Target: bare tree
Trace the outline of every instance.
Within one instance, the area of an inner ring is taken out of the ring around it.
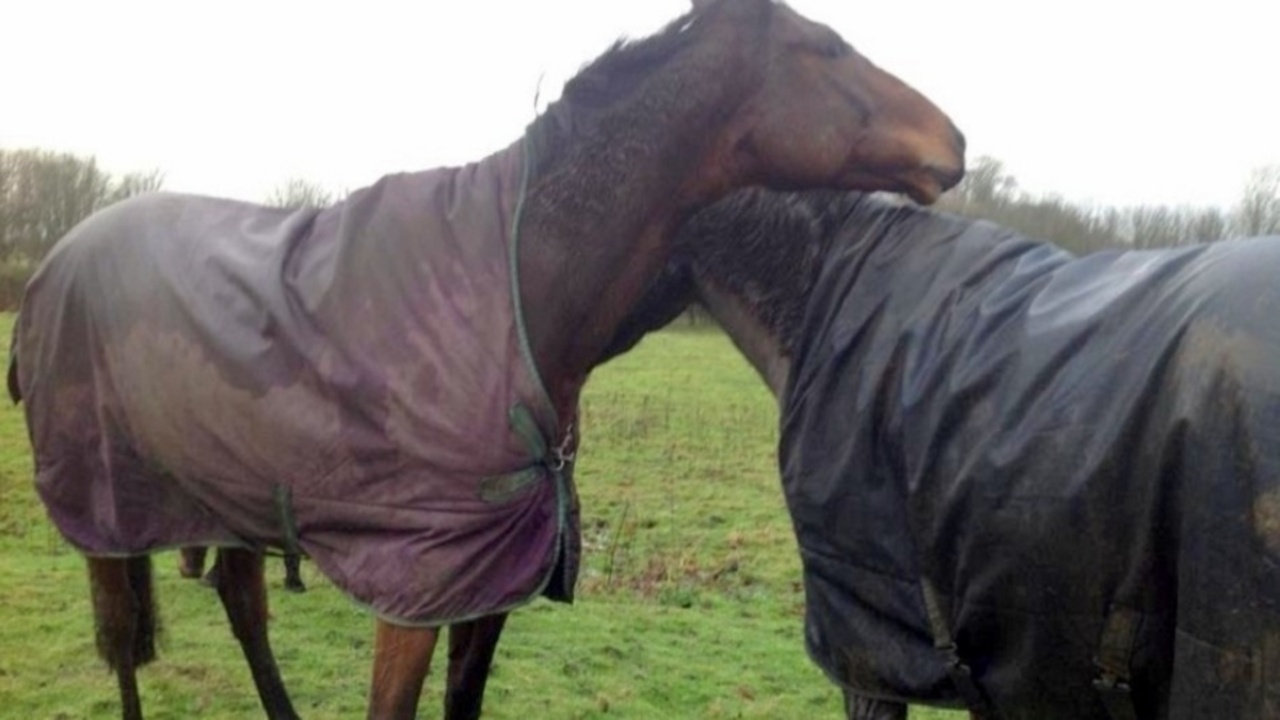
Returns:
[[[1020,193],[1016,179],[1008,173],[1000,160],[987,156],[980,156],[971,162],[965,176],[957,186],[943,196],[940,205],[945,209],[977,217],[989,217],[1001,207],[1019,200]]]
[[[939,201],[942,209],[989,220],[1032,237],[1049,241],[1080,255],[1110,247],[1127,248],[1160,248],[1220,240],[1232,234],[1232,220],[1221,209],[1155,205],[1118,208],[1112,207],[1092,208],[1071,203],[1059,197],[1032,195],[1021,190],[1016,180],[999,160],[986,156],[977,158],[961,183]],[[1272,224],[1254,222],[1251,234],[1280,231],[1280,170],[1271,176],[1259,172],[1252,183],[1251,207],[1255,216],[1277,218]]]
[[[1216,208],[1202,208],[1192,212],[1187,219],[1184,231],[1184,240],[1189,243],[1205,243],[1214,242],[1228,238],[1231,232],[1230,222],[1226,213]]]
[[[17,221],[18,212],[15,206],[14,198],[16,194],[17,170],[16,158],[11,153],[0,151],[0,263],[4,263],[8,259],[16,245],[15,241],[17,233],[13,228]]]
[[[164,181],[159,171],[131,174],[117,180],[97,166],[96,159],[38,150],[0,151],[0,263],[7,262],[18,256],[33,264],[60,238],[81,221],[97,210],[120,199],[158,189]]]
[[[110,186],[110,177],[100,170],[93,159],[82,159],[72,155],[30,150],[7,152],[10,172],[4,200],[7,207],[3,236],[5,257],[18,253],[30,258],[37,258],[73,226],[103,205]]]
[[[1243,236],[1252,236],[1280,233],[1280,165],[1271,165],[1253,169],[1246,183],[1244,193],[1235,215],[1235,223],[1238,233]]]
[[[319,208],[327,206],[333,202],[333,195],[318,184],[310,181],[294,177],[282,185],[276,187],[267,198],[265,203],[273,207],[290,208]]]
[[[89,215],[107,205],[134,195],[160,189],[164,177],[157,171],[127,175],[117,180],[99,168],[95,160],[62,153],[26,149],[22,150],[0,150],[0,307],[14,307],[27,278],[41,258],[58,240]]]
[[[994,158],[983,156],[975,159],[960,184],[942,198],[939,204],[941,208],[970,216],[989,220],[1032,237],[1053,242],[1076,253],[1086,253],[1122,244],[1116,230],[1118,224],[1116,212],[1099,212],[1071,204],[1056,196],[1041,197],[1031,196],[1020,189],[1016,179],[1007,172],[1002,162]]]
[[[163,187],[164,175],[157,168],[147,172],[138,172],[126,174],[113,184],[109,197],[109,202],[115,202],[139,195],[160,191]]]
[[[1130,243],[1134,248],[1144,249],[1176,246],[1182,244],[1182,224],[1177,210],[1166,206],[1138,206],[1128,210],[1127,214],[1129,221]]]

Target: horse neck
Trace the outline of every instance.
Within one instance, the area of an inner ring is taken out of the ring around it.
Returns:
[[[739,43],[722,43],[729,57],[713,57],[694,51],[678,53],[658,68],[628,97],[595,117],[588,132],[571,132],[532,145],[554,145],[555,158],[538,161],[527,199],[518,258],[522,298],[532,355],[557,411],[565,418],[574,410],[579,389],[653,279],[668,263],[674,231],[695,208],[728,192],[736,183],[720,176],[709,186],[706,172],[732,110],[746,99],[755,73]],[[573,123],[573,107],[552,108],[529,132],[555,134],[546,124]]]
[[[761,314],[759,307],[724,289],[709,279],[700,278],[695,282],[697,294],[701,303],[726,333],[737,348],[762,378],[780,404],[783,402],[785,388],[791,365],[790,357],[779,334],[771,329]]]
[[[679,260],[687,263],[694,293],[781,402],[796,349],[802,344],[803,326],[819,271],[832,247],[849,238],[846,218],[861,202],[861,195],[815,191],[803,193],[772,193],[755,190],[742,192],[694,217],[682,230],[677,243]]]

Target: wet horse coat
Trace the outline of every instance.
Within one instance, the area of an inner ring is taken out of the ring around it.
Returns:
[[[122,203],[84,222],[58,244],[27,289],[15,338],[19,378],[36,458],[38,490],[54,523],[70,542],[88,555],[131,555],[184,545],[298,546],[344,591],[382,616],[402,623],[442,624],[509,609],[544,591],[563,599],[570,594],[577,566],[576,504],[569,479],[549,466],[550,448],[563,433],[525,350],[510,267],[525,161],[519,144],[467,167],[390,176],[324,210],[280,210],[215,199],[158,194]]]
[[[862,198],[851,205],[820,265],[785,394],[779,462],[805,568],[808,651],[836,682],[865,696],[957,706],[973,704],[956,681],[968,669],[980,703],[1006,718],[1232,717],[1280,718],[1280,313],[1280,238],[1263,238],[1152,252],[1106,252],[1080,258],[990,225]],[[939,649],[950,636],[956,652]]]

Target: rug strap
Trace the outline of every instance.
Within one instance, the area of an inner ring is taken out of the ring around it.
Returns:
[[[544,462],[550,458],[550,446],[537,422],[532,411],[524,403],[518,403],[509,410],[509,423],[511,427],[524,441],[535,461]]]
[[[289,486],[277,483],[273,486],[272,491],[273,498],[280,516],[284,536],[285,552],[299,556],[303,553],[299,547],[296,520],[292,505],[292,492]]]
[[[521,439],[529,451],[531,458],[530,465],[502,475],[484,477],[480,482],[479,491],[480,498],[487,502],[502,503],[512,500],[530,487],[544,480],[549,463],[548,459],[552,452],[531,410],[522,403],[518,403],[509,410],[508,418],[510,427]]]
[[[1136,639],[1143,618],[1140,613],[1113,605],[1105,622],[1094,664],[1099,673],[1092,683],[1112,720],[1138,720],[1132,698],[1130,681],[1132,657]]]
[[[578,527],[578,511],[576,493],[573,488],[573,454],[566,449],[572,444],[571,430],[566,433],[566,437],[560,445],[554,447],[544,434],[530,408],[522,403],[518,403],[509,410],[510,427],[525,441],[535,462],[533,478],[539,479],[548,474],[556,487],[557,521],[561,534],[556,546],[555,557],[551,572],[541,591],[549,599],[562,602],[572,602],[580,557],[580,549],[576,531],[570,533],[569,526]]]
[[[929,622],[934,639],[934,646],[943,657],[950,679],[973,717],[983,720],[995,720],[998,716],[991,704],[974,679],[970,668],[961,658],[951,633],[940,595],[930,579],[922,577],[920,582]]]

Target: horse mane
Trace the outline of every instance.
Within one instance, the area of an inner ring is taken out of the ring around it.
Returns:
[[[682,226],[676,238],[673,258],[647,287],[640,301],[624,320],[599,362],[603,362],[632,348],[648,333],[667,325],[697,299],[696,285],[706,282],[731,295],[778,340],[783,353],[790,356],[800,338],[811,292],[828,254],[883,241],[908,242],[922,224],[970,227],[973,221],[921,207],[897,198],[875,194],[822,190],[784,193],[755,188],[739,192],[697,213]]]
[[[656,94],[658,106],[669,104],[669,100],[660,96],[688,90],[684,88],[644,87],[644,82],[655,70],[680,55],[682,51],[698,42],[706,34],[709,23],[699,21],[715,9],[715,5],[696,8],[673,20],[655,34],[639,39],[620,38],[598,57],[585,65],[565,84],[561,97],[550,105],[525,131],[534,150],[534,177],[549,171],[565,158],[567,148],[577,142],[593,140],[603,124],[616,117],[634,117],[648,105],[653,106]],[[763,5],[772,5],[774,0],[752,0]],[[761,13],[762,22],[767,22],[770,13]],[[740,2],[744,0],[722,0],[722,2]]]
[[[584,66],[565,86],[563,97],[579,108],[596,108],[605,106],[630,94],[646,75],[699,37],[703,26],[693,21],[692,11],[668,23],[662,30],[648,37],[637,39],[620,38],[604,53]]]
[[[699,213],[683,226],[675,243],[678,262],[688,263],[690,275],[738,298],[745,308],[777,339],[784,353],[789,355],[797,345],[812,288],[827,254],[844,234],[842,230],[852,212],[865,208],[892,207],[887,203],[861,193],[820,190],[794,193],[776,193],[757,188],[737,193]]]
[[[807,289],[821,265],[820,261],[857,195],[830,191],[784,194],[749,188],[695,214],[677,233],[673,258],[651,282],[618,329],[597,364],[629,351],[648,333],[666,326],[697,299],[696,282],[710,282],[748,302],[750,314],[763,320],[771,334],[789,339],[795,336],[808,299]]]

